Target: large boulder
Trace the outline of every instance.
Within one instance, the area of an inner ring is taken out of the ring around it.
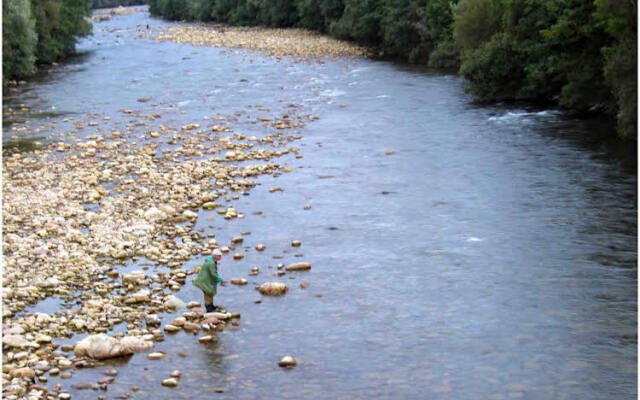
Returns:
[[[76,344],[74,348],[74,353],[76,357],[80,357],[84,356],[100,360],[130,355],[134,353],[133,349],[125,343],[124,344],[114,338],[104,334],[98,334],[94,335],[90,335]]]
[[[257,289],[261,294],[266,295],[282,295],[286,293],[288,289],[287,285],[283,283],[279,282],[267,282],[260,285]]]

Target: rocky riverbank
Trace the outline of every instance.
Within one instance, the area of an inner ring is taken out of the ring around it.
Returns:
[[[110,117],[93,115],[72,121],[77,132],[95,128],[97,133],[77,140],[71,131],[58,141],[28,153],[6,153],[3,158],[3,397],[9,399],[26,398],[69,398],[69,389],[57,383],[53,388],[46,386],[50,377],[71,377],[76,369],[101,365],[101,360],[151,350],[165,335],[183,330],[195,335],[194,339],[204,345],[215,340],[216,331],[239,325],[240,313],[205,313],[199,300],[179,299],[181,288],[198,269],[183,269],[185,261],[210,254],[215,247],[237,260],[243,259],[242,236],[235,237],[228,243],[217,243],[214,231],[194,230],[198,217],[233,219],[244,217],[242,210],[234,208],[234,202],[254,188],[260,175],[277,176],[292,169],[276,162],[282,156],[302,157],[293,145],[302,135],[293,131],[313,119],[293,112],[282,116],[258,117],[265,134],[259,137],[237,133],[223,115],[208,120],[204,126],[194,122],[177,128],[155,123],[162,115],[122,109],[122,120],[127,119],[126,129],[118,130],[109,125]],[[64,306],[52,313],[30,311],[37,303],[55,298]],[[90,384],[93,389],[105,389],[112,379]],[[140,268],[124,273],[119,270],[127,262]],[[167,322],[161,316],[175,312],[182,313]],[[231,283],[246,285],[246,279],[236,277]],[[287,290],[280,288],[278,293],[261,290],[263,294],[282,294]],[[259,275],[259,269],[254,267],[248,275]],[[257,245],[255,251],[264,251],[264,245]]]
[[[271,56],[280,57],[288,56],[303,60],[309,60],[314,58],[363,57],[369,53],[366,49],[347,42],[338,40],[309,31],[300,29],[273,29],[253,27],[235,27],[217,24],[193,24],[173,27],[153,36],[157,40],[181,43],[187,43],[198,46],[203,46],[237,48],[243,48],[265,52]]]

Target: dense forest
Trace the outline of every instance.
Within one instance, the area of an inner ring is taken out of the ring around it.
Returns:
[[[581,112],[601,112],[617,116],[619,136],[635,139],[637,130],[637,7],[636,0],[148,0],[151,14],[175,20],[215,21],[236,25],[258,25],[274,27],[300,27],[314,30],[375,48],[379,55],[440,68],[456,69],[469,81],[471,91],[481,100],[520,100],[555,105]]]

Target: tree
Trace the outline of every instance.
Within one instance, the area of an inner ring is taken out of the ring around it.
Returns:
[[[31,14],[31,5],[29,0],[5,0],[3,3],[3,85],[11,79],[28,75],[33,72],[35,65],[35,53],[37,42],[37,36],[35,30],[35,21]]]

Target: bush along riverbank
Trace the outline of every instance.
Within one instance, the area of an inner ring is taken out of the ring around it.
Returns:
[[[174,20],[211,21],[243,26],[296,27],[313,30],[376,49],[374,54],[437,68],[456,69],[469,81],[469,89],[482,101],[521,100],[557,106],[580,112],[595,112],[616,116],[619,137],[635,140],[637,131],[637,7],[636,2],[607,0],[576,0],[565,2],[542,0],[314,0],[149,0],[150,14]]]
[[[91,13],[91,0],[5,0],[3,4],[3,88],[12,80],[28,77],[34,73],[38,64],[49,64],[60,60],[74,52],[78,36],[86,36],[92,32],[92,27],[87,18]]]

